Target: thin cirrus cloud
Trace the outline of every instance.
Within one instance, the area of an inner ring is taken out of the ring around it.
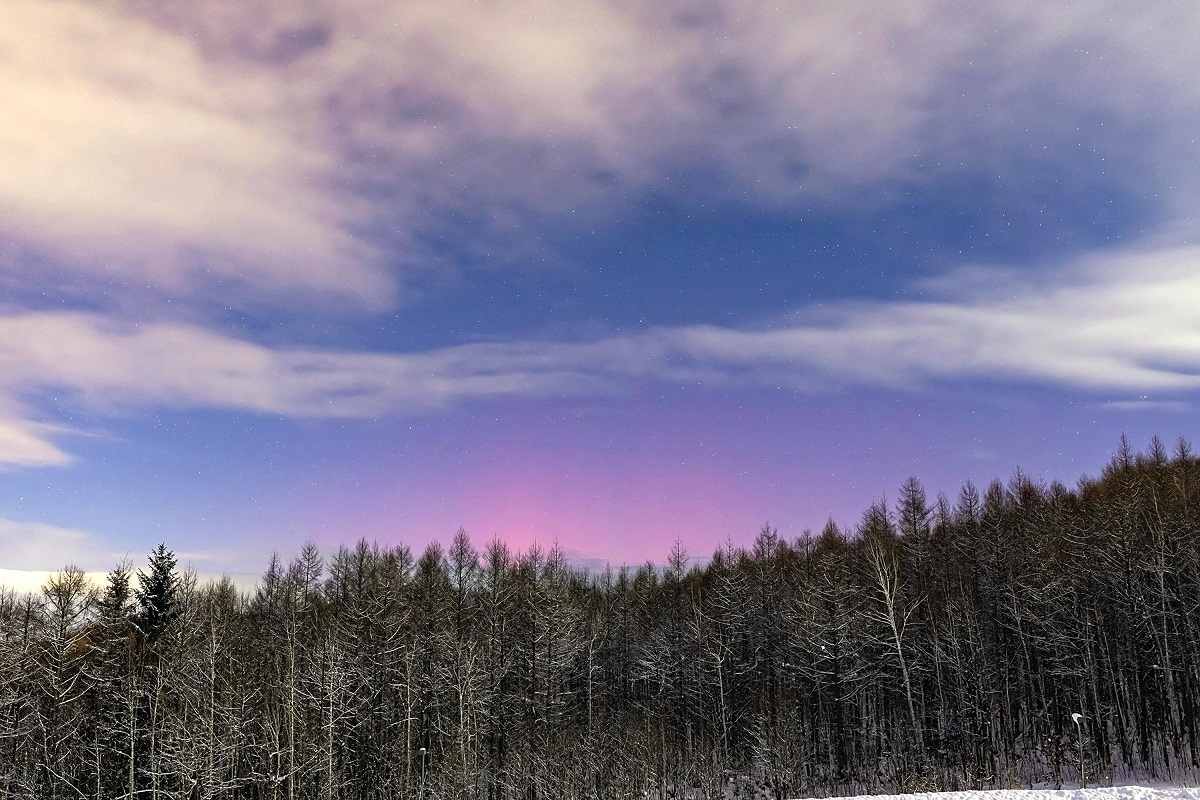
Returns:
[[[51,440],[51,436],[58,431],[55,427],[31,420],[10,410],[7,417],[0,416],[0,468],[6,465],[31,467],[64,466],[71,462],[71,457]]]
[[[804,391],[851,385],[917,388],[939,382],[979,379],[1018,381],[1114,396],[1113,403],[1128,403],[1128,395],[1157,394],[1159,402],[1174,402],[1200,387],[1200,248],[1122,252],[1083,259],[1036,281],[1021,273],[998,273],[986,289],[973,272],[926,287],[927,299],[805,308],[765,328],[735,328],[707,325],[654,328],[644,332],[585,341],[518,341],[468,344],[405,354],[276,348],[179,323],[133,324],[87,313],[18,313],[0,317],[0,396],[16,409],[26,395],[45,390],[61,391],[102,412],[143,407],[209,407],[297,417],[344,418],[424,412],[464,402],[498,397],[609,393],[653,381],[700,382],[714,386],[750,380]],[[3,423],[10,436],[0,439],[0,464],[44,467],[67,460],[47,423],[17,416]]]
[[[1196,194],[1161,153],[1195,152],[1185,124],[1199,96],[1192,79],[1200,64],[1190,38],[1200,12],[1188,4],[1158,3],[1141,8],[1137,25],[1113,25],[1097,7],[1065,9],[1002,1],[965,8],[938,0],[916,0],[860,11],[843,4],[814,3],[781,12],[730,2],[695,4],[621,2],[387,3],[376,0],[166,4],[139,2],[85,3],[12,0],[0,36],[0,91],[8,112],[0,137],[0,218],[5,270],[23,280],[62,274],[189,302],[231,304],[249,298],[287,304],[300,292],[377,308],[394,304],[429,271],[452,265],[425,243],[430,234],[469,219],[475,247],[527,253],[529,222],[584,208],[602,217],[640,189],[662,190],[674,169],[693,162],[718,173],[720,190],[751,202],[780,203],[805,195],[826,202],[856,202],[958,165],[983,173],[1005,173],[1013,161],[1080,147],[1109,153],[1104,166],[1117,180],[1169,183],[1178,189],[1158,198],[1171,218]],[[1110,126],[1080,128],[1102,116]],[[1137,147],[1126,134],[1138,125]]]
[[[1193,403],[1183,400],[1158,400],[1145,396],[1133,399],[1108,401],[1103,403],[1099,406],[1108,411],[1141,413],[1152,412],[1185,413],[1194,409]]]

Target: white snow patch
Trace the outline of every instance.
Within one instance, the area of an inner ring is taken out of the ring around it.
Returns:
[[[906,794],[892,794],[868,796],[859,796],[856,800],[1200,800],[1200,788],[1168,787],[1120,786],[1098,788],[1053,790],[1049,789],[965,791],[955,792],[930,792]]]

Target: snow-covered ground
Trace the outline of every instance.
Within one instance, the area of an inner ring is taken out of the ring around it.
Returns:
[[[861,796],[855,800],[1200,800],[1200,788],[1165,787],[1122,786],[1107,788],[1067,789],[993,790]]]

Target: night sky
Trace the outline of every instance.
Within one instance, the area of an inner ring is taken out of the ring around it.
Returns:
[[[1102,467],[1124,431],[1134,443],[1193,435],[1200,378],[1200,4],[899,1],[892,3],[322,1],[63,2],[6,0],[0,39],[0,580],[28,586],[67,562],[100,571],[165,539],[200,574],[259,572],[274,549],[290,556],[307,539],[328,550],[361,537],[420,548],[465,526],[479,544],[497,535],[517,547],[557,542],[578,563],[661,561],[675,539],[701,557],[728,540],[744,544],[768,521],[790,538],[833,519],[852,526],[865,507],[916,474],[934,494],[1014,472],[1071,482]]]

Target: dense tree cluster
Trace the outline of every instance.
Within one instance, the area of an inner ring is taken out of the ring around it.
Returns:
[[[765,528],[748,551],[727,546],[697,566],[676,546],[665,566],[589,574],[573,569],[556,551],[515,554],[496,541],[477,552],[464,532],[416,557],[405,547],[355,546],[324,559],[309,545],[290,564],[274,559],[253,595],[242,594],[228,581],[201,586],[160,546],[137,574],[119,567],[96,589],[73,567],[51,578],[39,596],[0,593],[0,797],[7,798],[445,798],[780,797],[876,789],[959,788],[1078,781],[1081,765],[1090,783],[1133,773],[1167,779],[1193,771],[1200,756],[1200,463],[1182,442],[1171,454],[1156,440],[1145,455],[1123,446],[1101,477],[1072,488],[1037,485],[1021,475],[980,492],[968,485],[955,500],[929,500],[915,479],[903,485],[896,505],[876,504],[852,532],[834,526],[790,541]]]

